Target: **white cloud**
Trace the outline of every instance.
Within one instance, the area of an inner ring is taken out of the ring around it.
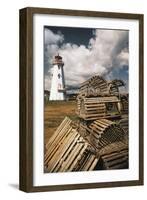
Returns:
[[[120,54],[117,55],[117,62],[118,62],[120,66],[128,65],[129,57],[129,53],[127,49],[123,49],[120,53]]]
[[[56,34],[54,33],[50,30],[46,28],[45,29],[44,33],[45,35],[44,39],[45,37],[45,44],[55,44],[61,42],[63,42],[64,38],[63,34],[60,32],[59,32]]]
[[[64,38],[61,33],[59,35],[54,33],[50,31],[49,34],[52,35],[51,39],[57,42],[48,43],[46,52],[50,63],[52,57],[58,52],[59,52],[62,57],[65,64],[64,66],[65,78],[66,84],[72,86],[77,85],[81,83],[92,76],[97,74],[102,75],[106,75],[111,72],[112,68],[120,68],[124,65],[128,65],[128,58],[129,54],[125,43],[128,35],[127,31],[111,30],[98,30],[98,29],[94,32],[94,36],[89,41],[88,47],[81,45],[79,46],[75,44],[67,43],[63,43],[60,49],[58,43],[63,41]],[[48,75],[46,78],[47,79],[51,78]],[[50,84],[48,82],[48,89]],[[47,39],[49,41],[49,35]]]

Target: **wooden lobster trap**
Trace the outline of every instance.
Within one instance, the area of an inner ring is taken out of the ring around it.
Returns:
[[[61,172],[82,171],[89,171],[94,169],[97,163],[99,158],[96,154],[92,147],[77,130],[73,128],[72,123],[72,121],[67,117],[66,117],[55,132],[48,142],[46,146],[46,151],[44,161],[45,159],[45,171],[48,172]]]
[[[121,116],[121,103],[117,96],[98,97],[81,97],[81,96],[77,98],[77,113],[79,117],[85,120],[94,120],[104,118],[117,118]]]
[[[100,120],[95,120],[91,122],[86,122],[83,120],[81,120],[79,127],[79,131],[82,136],[92,145],[97,152],[101,149],[110,144],[115,142],[127,140],[127,132],[125,132],[123,128],[119,125],[121,124],[105,119],[98,119]]]

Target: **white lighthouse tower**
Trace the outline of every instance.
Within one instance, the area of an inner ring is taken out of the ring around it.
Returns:
[[[63,68],[64,64],[62,60],[62,58],[58,53],[57,57],[56,55],[53,61],[53,70],[51,83],[51,87],[49,100],[65,100],[65,84],[64,73]]]

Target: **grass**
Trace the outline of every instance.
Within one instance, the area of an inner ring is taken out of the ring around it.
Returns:
[[[65,117],[66,116],[67,116],[74,121],[75,119],[76,121],[77,117],[75,113],[76,105],[76,101],[49,101],[49,102],[45,104],[44,111],[44,138],[45,144],[47,143],[49,139],[53,134],[56,130],[57,128],[61,123]]]

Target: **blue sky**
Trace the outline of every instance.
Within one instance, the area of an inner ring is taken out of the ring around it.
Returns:
[[[45,89],[50,90],[51,78],[52,64],[52,60],[54,56],[58,53],[63,57],[65,78],[66,86],[71,87],[75,87],[87,79],[95,75],[100,75],[104,77],[108,80],[117,79],[122,79],[126,84],[125,90],[128,91],[128,78],[129,48],[128,42],[129,32],[126,30],[115,30],[101,29],[83,28],[61,27],[44,27],[44,65],[45,85]]]

